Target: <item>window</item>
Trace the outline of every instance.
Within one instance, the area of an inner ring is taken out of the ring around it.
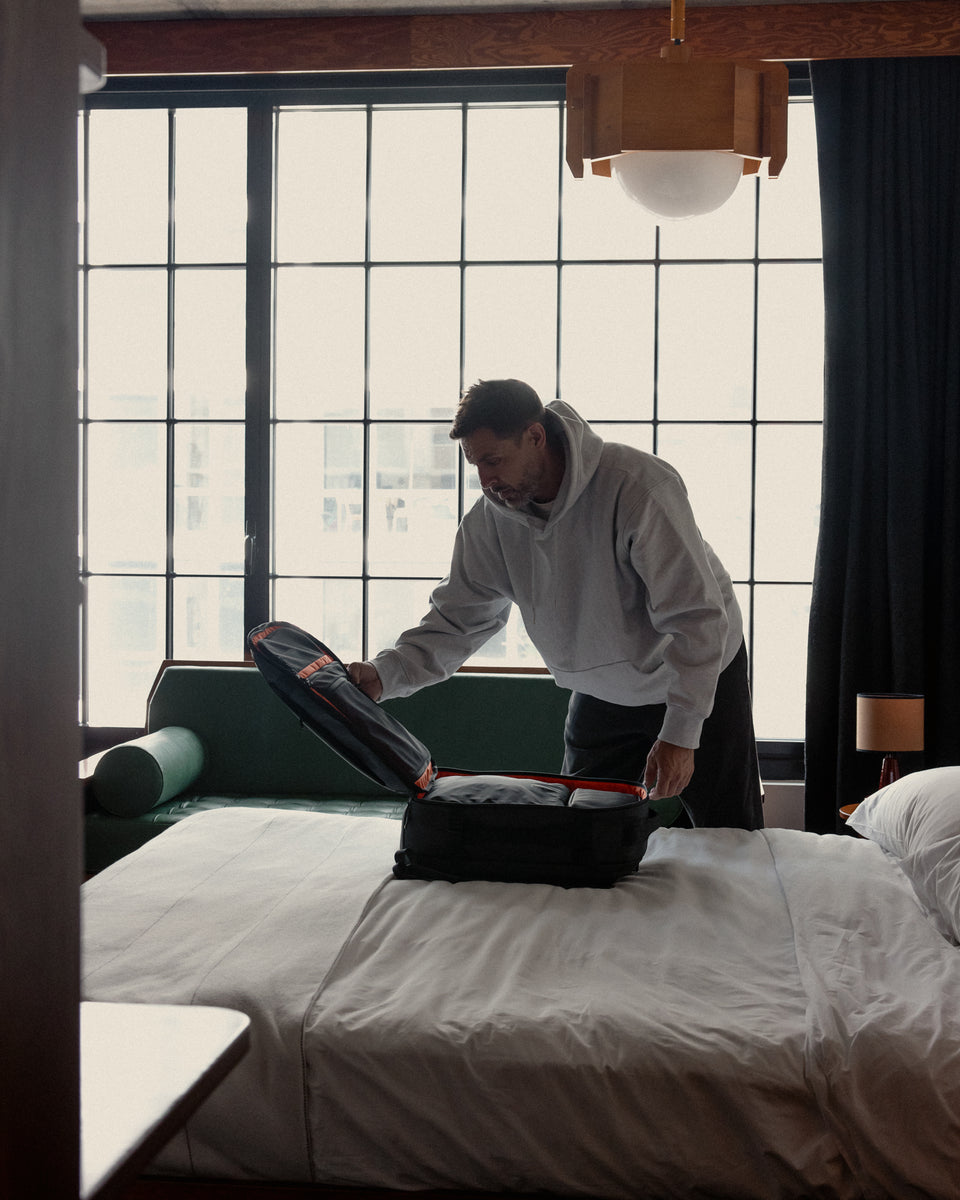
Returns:
[[[605,179],[572,180],[563,163],[563,71],[513,72],[406,77],[299,80],[127,82],[90,97],[82,119],[81,336],[83,721],[90,727],[138,725],[150,683],[162,658],[237,659],[245,630],[273,615],[307,626],[348,657],[376,651],[423,614],[431,585],[445,573],[457,521],[479,492],[447,430],[461,389],[478,377],[516,376],[572,404],[606,437],[658,452],[684,474],[702,529],[734,577],[748,624],[758,738],[802,739],[807,618],[818,520],[822,394],[822,307],[819,214],[812,107],[801,99],[791,105],[789,159],[779,181],[747,179],[718,214],[659,227]],[[538,665],[517,617],[474,661],[493,666]]]

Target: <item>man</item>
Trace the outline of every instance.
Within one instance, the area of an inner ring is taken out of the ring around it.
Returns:
[[[406,695],[447,677],[506,623],[511,603],[517,603],[527,632],[559,685],[572,690],[565,730],[565,774],[642,781],[655,800],[680,795],[693,825],[759,828],[763,822],[741,617],[729,576],[697,529],[682,481],[674,469],[654,455],[604,441],[566,404],[557,400],[545,408],[535,390],[518,380],[489,380],[472,385],[463,396],[450,432],[477,471],[484,495],[466,515],[457,533],[449,575],[434,590],[426,617],[370,662],[349,664],[350,677],[374,700]]]

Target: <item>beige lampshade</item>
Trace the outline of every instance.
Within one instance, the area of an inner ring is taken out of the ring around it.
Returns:
[[[912,694],[857,694],[856,750],[891,753],[923,750],[924,743],[924,696]]]

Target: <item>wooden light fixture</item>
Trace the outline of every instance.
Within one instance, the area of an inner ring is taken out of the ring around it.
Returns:
[[[582,179],[586,160],[595,174],[616,177],[631,197],[660,216],[686,217],[714,210],[728,198],[742,175],[756,173],[765,159],[769,177],[777,177],[786,159],[788,68],[783,62],[716,60],[695,61],[685,40],[684,0],[671,0],[670,42],[661,49],[661,59],[634,64],[572,66],[568,72],[566,88],[567,130],[566,159],[574,177]]]

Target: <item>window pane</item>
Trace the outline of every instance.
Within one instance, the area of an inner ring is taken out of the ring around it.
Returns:
[[[741,178],[732,197],[716,211],[692,219],[664,220],[661,225],[660,254],[665,259],[688,258],[713,259],[752,258],[754,253],[757,185],[754,176]]]
[[[659,428],[657,453],[680,473],[686,486],[695,517],[704,539],[711,545],[732,578],[743,580],[750,578],[751,454],[751,428],[747,426],[697,425],[663,425]]]
[[[807,586],[761,586],[755,588],[753,675],[755,730],[758,738],[781,740],[802,738],[805,725],[805,692],[808,626],[811,588]]]
[[[653,414],[654,352],[654,271],[652,267],[602,266],[566,266],[561,273],[561,395],[588,419],[627,417],[650,419]]]
[[[282,262],[363,261],[364,255],[366,195],[366,113],[361,109],[278,113],[277,151],[277,258]]]
[[[821,420],[823,412],[823,286],[821,264],[762,264],[759,269],[758,339],[757,356],[757,410],[759,418]]]
[[[371,257],[375,260],[460,260],[461,147],[461,108],[380,109],[373,112],[371,142]]]
[[[780,176],[776,180],[761,179],[759,231],[759,253],[766,257],[797,257],[820,258],[822,253],[819,186],[813,102],[790,103],[788,114],[788,156]]]
[[[272,611],[278,619],[286,620],[311,632],[331,648],[345,663],[362,657],[362,636],[363,590],[360,580],[279,578],[275,581]]]
[[[439,575],[433,579],[411,580],[371,580],[368,589],[368,652],[371,656],[383,649],[392,647],[399,635],[407,629],[417,625],[428,610],[430,594],[440,579]]]
[[[88,251],[90,263],[161,263],[167,261],[168,221],[168,115],[165,109],[155,110],[96,110],[90,113],[89,134],[89,176]]]
[[[654,259],[657,219],[629,199],[615,180],[593,175],[587,163],[583,179],[576,180],[565,167],[562,179],[562,246],[564,259]]]
[[[469,661],[471,666],[505,667],[503,666],[543,667],[543,661],[531,642],[526,632],[520,613],[516,606],[512,606],[506,626],[483,646]]]
[[[179,417],[243,418],[245,409],[246,370],[245,345],[246,317],[245,274],[242,270],[181,270],[176,273],[175,300],[175,414]]]
[[[659,389],[659,415],[664,419],[750,419],[752,412],[754,276],[752,265],[725,265],[694,266],[684,265],[666,267],[661,271]]]
[[[85,249],[84,245],[87,217],[85,187],[84,182],[86,174],[87,159],[86,154],[86,125],[85,114],[82,107],[78,112],[77,171],[77,233],[78,263],[83,266]]]
[[[78,418],[84,418],[84,380],[85,376],[83,356],[84,338],[83,333],[86,319],[85,310],[86,302],[84,273],[80,270],[77,277],[77,341],[78,345],[77,368],[77,408]]]
[[[371,476],[368,555],[371,574],[444,575],[448,568],[458,521],[457,500],[457,446],[448,436],[449,425],[421,425],[385,424],[371,427]]]
[[[159,271],[99,270],[89,272],[88,324],[89,328],[87,377],[89,415],[94,418],[127,417],[158,417],[166,415],[167,375],[167,273]]]
[[[242,262],[246,256],[247,183],[246,172],[246,109],[179,109],[176,114],[175,199],[175,257],[178,262]]]
[[[558,242],[558,114],[556,106],[541,108],[471,107],[467,118],[467,179],[465,225],[466,258],[507,260],[556,259]]]
[[[592,423],[594,428],[604,441],[624,444],[649,453],[653,451],[654,441],[652,424],[642,424]]]
[[[372,416],[420,418],[447,413],[452,417],[459,395],[459,357],[460,335],[459,306],[459,270],[454,267],[423,267],[415,268],[374,268],[370,273],[370,406]]]
[[[755,578],[774,581],[810,581],[813,577],[820,513],[822,435],[821,426],[778,426],[760,425],[757,431],[756,527]]]
[[[91,577],[87,582],[87,633],[86,674],[89,724],[96,726],[119,726],[142,727],[145,720],[146,698],[165,655],[165,623],[164,580],[159,577]]]
[[[278,418],[362,417],[364,392],[364,275],[362,269],[346,268],[298,269],[288,268],[276,271],[275,405]]]
[[[481,378],[518,378],[530,384],[546,403],[556,395],[557,275],[555,268],[531,267],[477,267],[466,270],[465,293],[465,359],[464,376],[467,386]]]
[[[242,573],[244,534],[244,431],[242,425],[179,424],[175,429],[175,511],[174,568],[181,573],[225,572]]]
[[[242,660],[244,653],[243,580],[238,578],[183,578],[174,580],[174,606],[173,651],[176,658],[215,660]]]
[[[87,434],[88,476],[87,499],[88,566],[91,571],[153,572],[165,570],[166,563],[166,428],[160,423],[90,424]]]
[[[464,473],[465,486],[464,511],[469,510],[483,494],[480,485],[477,470],[462,459],[462,466]]]
[[[280,575],[360,575],[363,559],[362,427],[358,425],[291,424],[277,426],[275,440],[274,526],[275,568]]]

